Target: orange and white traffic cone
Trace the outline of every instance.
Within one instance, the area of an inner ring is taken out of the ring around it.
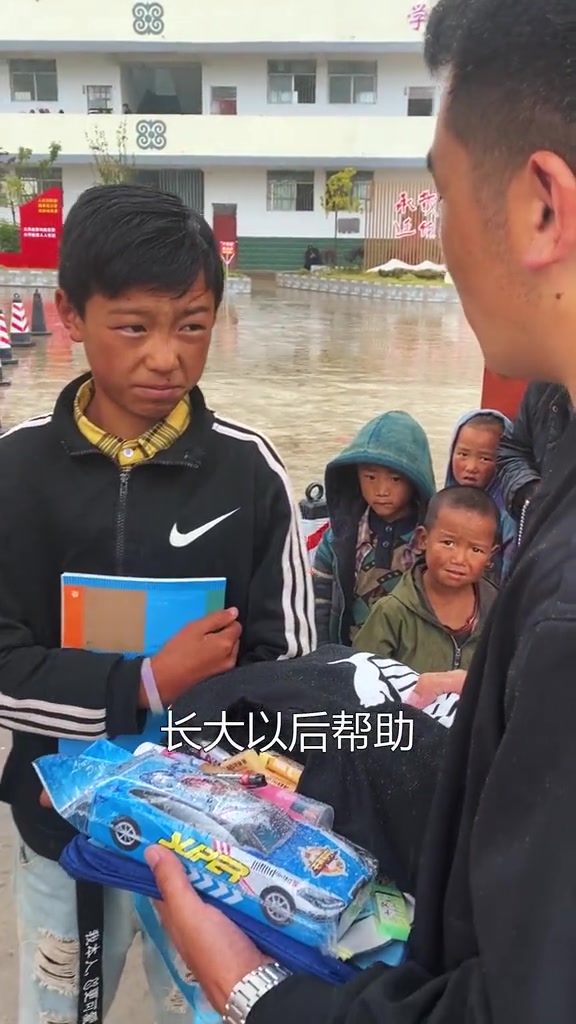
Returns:
[[[10,339],[12,344],[16,347],[32,347],[35,343],[31,337],[28,321],[24,307],[19,295],[15,293],[12,302],[10,330]]]
[[[18,360],[13,357],[9,334],[4,314],[2,309],[0,309],[0,361],[3,366],[14,366],[18,365]]]

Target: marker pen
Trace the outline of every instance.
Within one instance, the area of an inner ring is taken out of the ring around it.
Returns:
[[[263,774],[257,773],[214,772],[203,776],[206,778],[236,782],[248,788],[266,787],[266,779]]]

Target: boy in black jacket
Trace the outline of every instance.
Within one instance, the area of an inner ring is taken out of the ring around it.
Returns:
[[[83,192],[67,217],[63,235],[57,301],[60,317],[75,342],[82,343],[92,372],[66,386],[51,415],[32,420],[2,436],[0,447],[0,725],[13,731],[13,746],[2,779],[0,796],[10,804],[18,833],[17,897],[20,943],[20,1024],[75,1020],[80,1009],[84,1024],[93,1024],[112,1001],[135,930],[129,896],[108,890],[104,897],[105,938],[102,950],[86,914],[98,921],[97,895],[76,887],[56,862],[72,832],[53,811],[40,806],[33,759],[56,750],[59,737],[85,739],[141,732],[146,709],[166,707],[194,684],[243,662],[297,657],[315,648],[313,596],[299,524],[284,466],[270,443],[254,430],[208,412],[199,387],[223,286],[222,264],[211,228],[175,196],[134,186],[107,186]],[[151,659],[124,660],[121,656],[60,648],[60,579],[63,571],[147,577],[227,577],[227,609],[186,626]],[[186,1021],[186,1013],[158,959],[148,949],[146,961],[158,1022]],[[87,992],[78,973],[81,955],[85,972],[89,949],[92,961],[103,960],[103,984]]]
[[[164,897],[164,917],[187,964],[225,1020],[253,1024],[290,1024],[299,1020],[323,1024],[573,1024],[576,1014],[576,822],[574,812],[576,789],[576,533],[576,424],[572,418],[540,487],[522,549],[490,615],[471,666],[441,767],[417,880],[415,922],[407,962],[397,968],[373,967],[342,987],[268,967],[250,942],[194,893],[170,852],[151,847]],[[430,70],[449,69],[448,89],[438,119],[430,161],[442,206],[442,250],[489,369],[513,378],[558,382],[576,400],[576,5],[570,0],[441,0],[432,8],[427,28],[426,55]],[[227,948],[225,963],[217,955],[218,942]]]

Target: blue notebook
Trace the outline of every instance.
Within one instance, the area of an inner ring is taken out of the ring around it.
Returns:
[[[128,658],[152,656],[175,634],[186,625],[210,613],[225,608],[226,578],[190,579],[157,579],[64,573],[61,579],[62,619],[61,642],[62,648],[76,648],[101,653],[121,653]],[[144,731],[140,735],[115,737],[114,742],[131,752],[145,741],[158,742],[162,739],[161,727],[166,725],[166,717],[148,715]],[[76,756],[93,741],[60,739],[59,751]]]

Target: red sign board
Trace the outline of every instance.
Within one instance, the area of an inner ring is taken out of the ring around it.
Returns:
[[[237,248],[237,243],[234,241],[220,241],[220,249],[221,257],[228,267],[232,263],[236,256]]]
[[[63,196],[62,189],[56,187],[48,190],[19,207],[21,253],[0,253],[0,265],[25,268],[54,269],[58,268],[59,245],[62,232],[63,216]]]
[[[481,407],[499,410],[511,419],[515,419],[528,382],[502,377],[485,368],[483,380]]]
[[[30,266],[55,269],[58,265],[59,244],[62,231],[63,216],[62,205],[62,190],[58,188],[51,188],[20,207],[20,229],[22,254],[32,261]]]

